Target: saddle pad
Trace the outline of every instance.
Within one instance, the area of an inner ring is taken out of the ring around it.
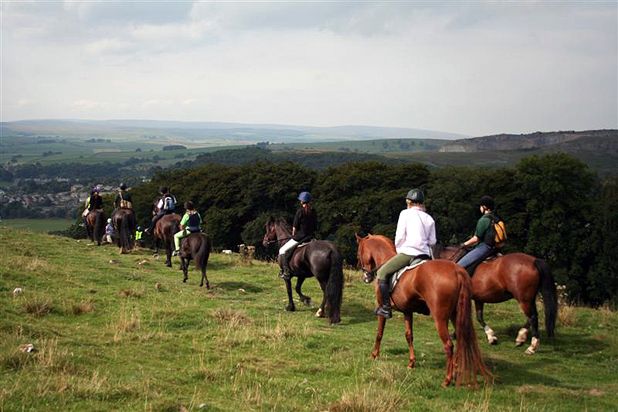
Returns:
[[[394,273],[391,277],[390,288],[391,292],[393,291],[403,273],[407,271],[415,268],[427,262],[429,260],[416,259],[412,261],[410,265],[405,267]]]

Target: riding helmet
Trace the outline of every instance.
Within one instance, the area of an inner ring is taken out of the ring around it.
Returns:
[[[423,192],[419,189],[414,189],[410,190],[407,194],[406,199],[408,199],[415,203],[421,204],[424,203],[424,196]]]
[[[120,190],[125,190],[127,189],[127,185],[125,183],[121,183],[119,186]]]
[[[308,192],[304,191],[306,192],[301,192],[298,197],[298,201],[299,200],[304,203],[307,203],[311,201],[312,199],[312,195]]]
[[[111,223],[112,221],[111,217],[110,219],[109,217],[107,220],[107,223]]]
[[[488,209],[490,210],[494,210],[495,206],[495,203],[492,197],[485,195],[481,197],[479,204],[479,206],[484,206]]]
[[[159,188],[159,193],[162,194],[166,194],[168,192],[168,188],[164,186],[163,186]]]

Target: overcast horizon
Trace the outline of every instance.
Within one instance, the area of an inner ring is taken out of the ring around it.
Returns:
[[[511,3],[473,2],[462,5],[455,2],[333,3],[153,3],[95,2],[89,1],[24,3],[1,0],[1,120],[5,122],[30,119],[147,120],[293,125],[324,127],[351,125],[423,129],[477,136],[501,133],[618,128],[618,2],[541,2]]]

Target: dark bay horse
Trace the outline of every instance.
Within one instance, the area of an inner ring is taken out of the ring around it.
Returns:
[[[135,239],[134,239],[136,227],[136,219],[134,211],[132,209],[124,208],[120,208],[115,210],[112,216],[112,222],[117,234],[117,245],[120,249],[120,253],[129,253],[134,247]]]
[[[166,251],[166,260],[165,262],[166,266],[171,267],[171,257],[174,243],[173,241],[173,237],[179,230],[181,217],[177,214],[173,213],[161,217],[157,222],[154,229],[153,234],[156,246],[156,252],[158,253],[160,243],[162,242]]]
[[[100,247],[105,230],[106,217],[105,212],[101,209],[90,211],[86,217],[86,228],[88,237],[92,242],[96,242]]]
[[[408,368],[414,368],[416,361],[413,344],[413,312],[432,316],[446,355],[446,375],[441,386],[446,387],[455,379],[456,385],[478,386],[476,374],[480,374],[488,383],[492,380],[492,376],[482,360],[471,319],[470,280],[465,270],[456,264],[445,260],[431,260],[405,272],[400,279],[391,296],[393,308],[404,314],[406,340],[409,347],[409,357]],[[397,253],[393,243],[388,237],[377,235],[369,235],[363,238],[356,235],[358,246],[358,261],[365,275],[365,282],[369,283],[373,281],[376,269]],[[386,321],[384,317],[378,316],[378,329],[372,355],[374,359],[378,357]],[[449,319],[455,324],[456,341],[457,345],[455,350],[448,328]],[[381,301],[379,288],[375,284],[375,292],[379,305]]]
[[[302,294],[301,287],[306,278],[315,277],[318,281],[323,293],[323,300],[315,316],[323,317],[328,313],[330,324],[340,323],[340,309],[342,300],[343,280],[343,258],[333,242],[319,240],[315,240],[296,248],[290,261],[293,276],[297,277],[295,289],[303,303],[308,305],[312,302],[310,297]],[[266,232],[263,239],[264,246],[277,242],[280,247],[291,238],[291,226],[283,219],[271,219],[266,222]],[[294,311],[295,307],[292,294],[291,280],[285,280],[289,303],[285,310]]]
[[[201,270],[202,276],[200,286],[201,288],[205,284],[207,289],[210,289],[209,282],[206,273],[206,269],[211,247],[210,241],[207,235],[203,233],[194,233],[182,239],[182,242],[179,255],[181,259],[181,269],[183,272],[183,282],[188,281],[188,274],[189,264],[192,258],[195,262],[195,265],[197,269]]]
[[[545,261],[524,253],[511,253],[480,263],[472,276],[472,297],[475,302],[477,320],[484,329],[489,343],[494,344],[498,342],[493,330],[485,323],[483,315],[484,303],[499,303],[515,298],[527,318],[526,324],[519,330],[516,340],[516,345],[521,347],[527,340],[529,328],[532,336],[531,345],[526,349],[525,354],[533,354],[538,350],[540,343],[536,302],[536,296],[540,292],[543,298],[545,317],[545,326],[548,337],[553,337],[558,308],[556,287],[550,270]],[[466,252],[460,247],[436,247],[435,256],[456,261]]]

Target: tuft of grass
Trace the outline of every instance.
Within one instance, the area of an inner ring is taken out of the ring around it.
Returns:
[[[558,314],[558,321],[560,325],[568,327],[576,325],[577,319],[576,309],[573,305],[564,304],[559,307]]]
[[[94,311],[95,310],[95,306],[93,302],[89,300],[85,300],[87,301],[82,301],[78,303],[73,304],[71,309],[73,314],[76,315],[80,315],[86,313],[90,313]]]
[[[399,392],[389,387],[374,387],[371,383],[367,387],[361,388],[357,388],[353,390],[344,392],[339,400],[329,405],[328,412],[369,412],[379,410],[385,412],[395,412],[405,410],[405,400]]]
[[[119,316],[118,320],[112,325],[112,329],[114,333],[113,342],[120,342],[126,334],[139,330],[141,326],[141,318],[139,313],[135,311],[131,311],[128,313],[126,309],[122,309]]]
[[[141,298],[143,295],[143,291],[139,291],[132,289],[124,289],[119,292],[120,297],[131,298]]]
[[[220,308],[213,311],[212,316],[218,323],[223,324],[230,328],[235,328],[240,326],[244,326],[248,325],[252,323],[251,319],[245,313],[241,311],[225,308]]]
[[[50,298],[44,297],[33,297],[28,299],[23,303],[23,307],[26,313],[33,315],[37,317],[42,317],[52,312],[53,308],[53,302]]]

